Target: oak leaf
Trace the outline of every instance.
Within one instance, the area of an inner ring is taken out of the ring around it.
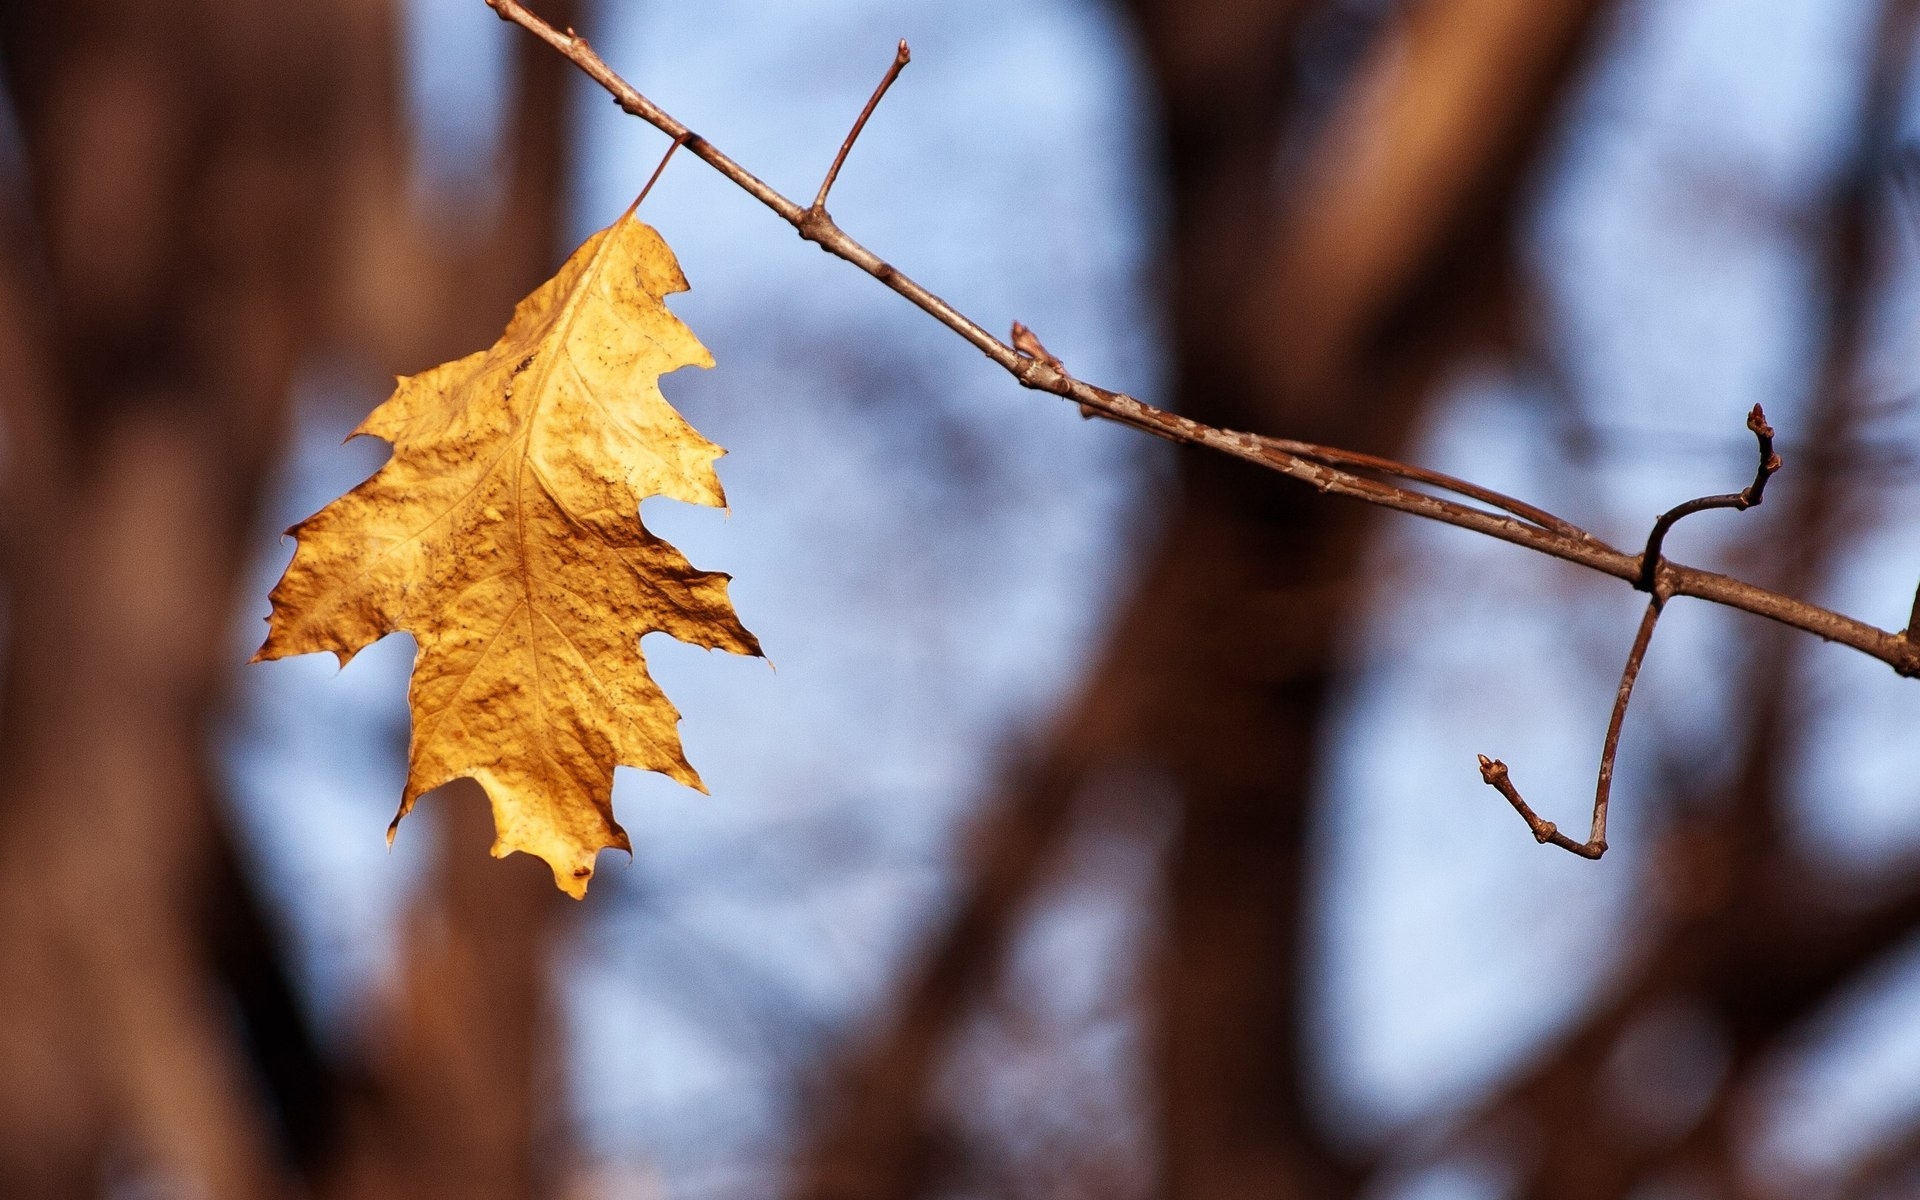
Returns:
[[[363,646],[401,629],[418,641],[409,699],[413,723],[407,783],[388,839],[421,794],[461,776],[476,779],[491,797],[497,857],[523,850],[548,862],[562,891],[583,896],[600,848],[631,846],[611,810],[614,765],[648,768],[704,791],[679,742],[677,711],[646,670],[639,638],[656,630],[696,645],[758,655],[760,647],[730,606],[725,574],[700,571],[640,523],[639,502],[653,495],[718,507],[726,502],[712,462],[724,451],[691,428],[660,394],[659,376],[686,365],[712,366],[710,354],[663,302],[688,286],[665,240],[629,213],[579,247],[555,276],[518,304],[503,336],[490,348],[409,378],[353,432],[390,441],[392,457],[374,476],[292,529],[297,553],[272,595],[269,633],[255,660],[329,650],[344,664]]]

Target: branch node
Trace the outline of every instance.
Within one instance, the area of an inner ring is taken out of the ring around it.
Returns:
[[[1029,327],[1016,319],[1011,326],[1010,343],[1016,354],[1026,360],[1043,364],[1067,378],[1072,379],[1071,374],[1060,359],[1049,351]],[[1080,401],[1077,408],[1084,419],[1091,419],[1104,415],[1097,408]],[[1036,385],[1023,378],[1031,387]]]
[[[823,208],[816,207],[803,210],[793,223],[801,239],[821,245],[824,250],[827,231],[834,227],[831,218]]]
[[[846,136],[823,180],[809,211],[815,213],[824,213],[827,198],[852,147],[880,102],[911,58],[910,48],[906,39],[899,40],[895,57]]]

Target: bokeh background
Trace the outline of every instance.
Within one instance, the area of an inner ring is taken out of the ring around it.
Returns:
[[[514,302],[638,191],[666,144],[478,0],[73,0],[0,2],[0,573],[0,1196],[35,1198],[466,1197],[1099,1200],[1682,1200],[1920,1196],[1920,687],[1847,650],[1684,600],[1662,621],[1626,731],[1611,851],[1598,865],[1536,846],[1474,766],[1497,754],[1548,817],[1582,827],[1602,728],[1642,599],[1615,581],[1150,441],[1028,391],[871,280],[823,256],[689,155],[675,159],[641,212],[676,247],[694,290],[672,302],[720,364],[668,378],[667,395],[722,445],[730,514],[650,500],[644,519],[732,587],[777,668],[647,639],[710,797],[622,771],[615,802],[636,846],[573,905],[529,859],[490,860],[484,798],[454,784],[382,842],[405,772],[407,639],[393,636],[340,672],[329,658],[246,666],[289,544],[276,534],[373,470],[385,447],[339,441],[403,374],[488,344]],[[1527,497],[1631,548],[1663,507],[1751,476],[1745,409],[1764,402],[1787,463],[1760,510],[1691,519],[1669,551],[1900,628],[1920,577],[1915,0],[894,0],[542,0],[653,99],[788,194],[806,198],[902,36],[915,58],[856,148],[831,203],[845,228],[994,330],[1024,320],[1080,376],[1220,424],[1402,456]]]

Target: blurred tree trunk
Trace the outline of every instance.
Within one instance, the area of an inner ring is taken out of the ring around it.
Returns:
[[[314,282],[324,270],[323,245],[296,232],[325,226],[335,143],[333,76],[345,51],[332,10],[308,6],[276,13],[245,2],[81,2],[0,6],[0,45],[21,146],[11,174],[4,270],[7,467],[4,524],[9,639],[1,743],[9,766],[0,803],[0,940],[8,966],[0,991],[0,1194],[29,1196],[91,1195],[117,1173],[153,1169],[224,1199],[272,1195],[284,1189],[286,1160],[260,1079],[223,1000],[204,887],[238,880],[208,782],[208,726],[230,664],[228,619],[264,472],[281,436],[289,378],[318,312]]]
[[[1504,338],[1507,264],[1525,171],[1542,142],[1600,4],[1585,0],[1454,0],[1413,6],[1379,33],[1301,166],[1267,256],[1248,259],[1243,239],[1278,153],[1270,132],[1245,120],[1222,129],[1214,80],[1273,69],[1273,49],[1230,27],[1192,47],[1208,26],[1182,4],[1134,4],[1158,85],[1174,222],[1175,373],[1178,408],[1203,420],[1399,456],[1406,432],[1443,373],[1463,350]],[[1182,806],[1167,863],[1168,916],[1156,998],[1166,1197],[1218,1199],[1352,1195],[1359,1179],[1316,1131],[1308,1064],[1300,1050],[1310,989],[1308,833],[1331,683],[1366,586],[1359,573],[1372,515],[1194,455],[1183,460],[1181,507],[1166,540],[1164,578],[1191,597],[1183,617],[1164,626],[1145,745],[1170,768]]]
[[[1352,1195],[1359,1176],[1316,1128],[1302,1052],[1308,889],[1306,842],[1321,725],[1344,631],[1357,612],[1368,516],[1232,463],[1186,455],[1162,547],[1057,742],[982,822],[972,881],[897,1009],[838,1069],[836,1099],[803,1165],[799,1195],[815,1200],[918,1195],[937,1169],[942,1135],[927,1092],[960,1021],[989,987],[1022,908],[1070,825],[1070,803],[1083,778],[1126,792],[1115,771],[1172,784],[1181,811],[1167,857],[1165,941],[1148,999],[1155,1031],[1163,1171],[1158,1193],[1171,1199]],[[1466,348],[1503,338],[1507,249],[1523,183],[1602,4],[1587,0],[1461,0],[1423,5],[1382,33],[1277,203],[1272,180],[1294,109],[1290,65],[1302,4],[1136,0],[1127,7],[1145,50],[1160,120],[1160,161],[1171,199],[1169,280],[1176,407],[1205,421],[1392,454],[1442,371]]]
[[[0,400],[7,463],[0,484],[0,565],[6,584],[5,684],[0,700],[0,956],[0,1196],[93,1196],[118,1178],[158,1178],[219,1200],[286,1194],[300,1174],[371,1195],[529,1196],[539,1189],[537,1147],[553,1141],[535,1107],[551,888],[459,848],[426,900],[415,967],[381,1026],[386,1054],[347,1085],[316,1051],[282,965],[284,950],[251,895],[213,785],[208,734],[234,660],[228,635],[269,465],[284,436],[291,378],[315,347],[369,354],[383,369],[417,370],[497,335],[513,300],[554,266],[567,143],[561,64],[522,54],[520,104],[509,100],[510,193],[497,229],[456,247],[411,214],[393,0],[286,6],[230,0],[77,0],[72,4],[0,3],[0,54],[20,139],[0,211]],[[380,1116],[421,1137],[386,1159],[367,1148],[369,1095]],[[453,821],[471,833],[479,805],[464,804]]]

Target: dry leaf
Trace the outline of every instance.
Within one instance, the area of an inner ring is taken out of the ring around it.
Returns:
[[[614,765],[643,767],[702,788],[679,743],[676,710],[647,672],[638,639],[656,630],[701,647],[760,653],[727,599],[726,575],[695,570],[676,549],[644,530],[637,509],[649,495],[723,507],[714,461],[723,451],[691,428],[661,396],[659,376],[686,365],[712,366],[707,350],[667,309],[662,298],[688,286],[662,237],[629,214],[585,243],[553,278],[519,304],[502,338],[492,348],[409,378],[355,430],[392,442],[392,457],[376,475],[289,531],[299,539],[296,555],[273,593],[269,635],[256,660],[330,649],[345,663],[362,647],[393,631],[407,630],[419,643],[409,695],[413,724],[408,777],[395,827],[421,794],[463,775],[478,780],[490,796],[496,828],[495,857],[522,850],[547,860],[561,889],[582,897],[600,848],[631,846],[611,813]]]

